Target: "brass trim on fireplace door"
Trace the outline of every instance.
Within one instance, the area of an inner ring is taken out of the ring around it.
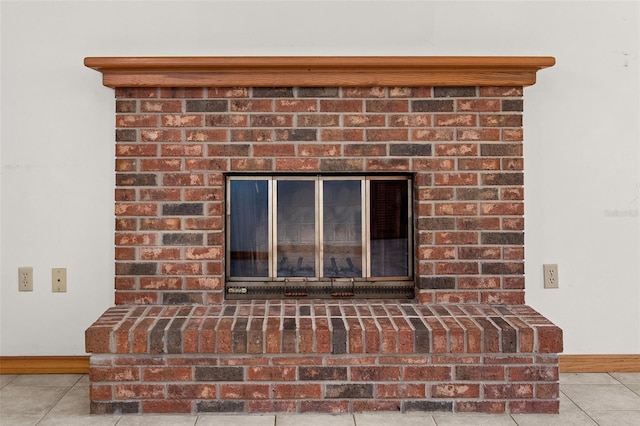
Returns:
[[[535,84],[537,70],[555,65],[555,58],[544,56],[375,56],[355,57],[351,56],[241,57],[86,57],[84,65],[103,73],[103,84],[108,87],[254,87],[295,86],[318,87],[343,86],[527,86]]]

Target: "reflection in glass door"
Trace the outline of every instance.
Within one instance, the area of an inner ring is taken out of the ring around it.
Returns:
[[[316,273],[316,251],[315,188],[316,184],[315,180],[278,180],[277,185],[277,227],[276,268],[278,277],[314,277]]]
[[[362,255],[363,257],[362,241],[362,180],[324,180],[323,185],[323,209],[322,214],[323,226],[323,277],[363,277]]]

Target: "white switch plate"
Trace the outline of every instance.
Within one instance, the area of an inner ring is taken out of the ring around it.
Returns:
[[[558,264],[543,264],[544,282],[544,288],[559,288],[558,269]]]
[[[67,292],[67,273],[66,268],[52,268],[52,292]]]

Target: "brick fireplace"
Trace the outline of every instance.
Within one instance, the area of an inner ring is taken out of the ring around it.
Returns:
[[[91,353],[91,413],[303,412],[432,411],[511,413],[558,412],[558,353],[562,351],[562,331],[524,302],[524,237],[523,88],[534,84],[537,70],[554,65],[550,57],[194,57],[85,58],[86,65],[103,73],[103,84],[116,90],[115,303],[86,332],[86,350]],[[409,184],[409,229],[402,235],[407,266],[389,280],[371,273],[370,228],[362,229],[361,262],[347,282],[321,272],[292,284],[275,270],[287,261],[273,242],[263,277],[239,285],[230,271],[229,178],[284,180],[292,176],[304,180],[361,178],[363,191],[370,179],[401,179]],[[304,286],[323,281],[340,289],[319,298]],[[252,296],[250,289],[257,282],[282,291]],[[361,284],[381,289],[374,298],[358,293]],[[386,291],[397,284],[402,292]]]

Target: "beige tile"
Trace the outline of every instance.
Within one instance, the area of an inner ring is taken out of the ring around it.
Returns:
[[[627,384],[640,384],[640,372],[637,372],[633,373],[611,373],[612,376],[616,379],[622,383]]]
[[[13,380],[11,384],[17,386],[72,386],[80,380],[82,376],[81,374],[26,374],[24,375],[19,375]]]
[[[198,418],[194,415],[151,415],[147,414],[145,415],[123,415],[118,423],[118,426],[194,426]],[[227,425],[232,425],[232,423],[226,423]],[[221,425],[225,423],[220,423]]]
[[[0,409],[0,425],[23,426],[36,426],[42,417],[42,415],[34,414],[11,414],[5,413]],[[0,407],[2,407],[1,403]]]
[[[17,375],[0,375],[0,388],[4,387],[4,386],[9,384],[16,376]]]
[[[627,387],[637,394],[640,395],[640,384],[628,384]]]
[[[560,405],[560,413],[568,412],[573,411],[580,411],[580,408],[563,393],[561,392],[559,397]]]
[[[246,415],[231,415],[209,414],[202,415],[199,415],[196,424],[198,426],[274,426],[276,423],[276,415],[266,415],[262,416],[258,415],[254,415],[250,416]],[[299,421],[297,426],[313,426],[303,421]],[[280,423],[280,416],[278,416],[277,426],[280,426],[288,423]],[[324,423],[328,425],[333,423]]]
[[[574,384],[562,385],[562,392],[581,408],[586,411],[589,410],[640,410],[640,396],[636,394],[621,384],[615,385],[596,385]]]
[[[593,426],[597,425],[589,416],[582,411],[578,410],[579,411],[570,411],[562,413],[556,415],[552,414],[530,414],[512,415],[513,418],[518,426],[547,426],[551,425],[568,426]]]
[[[90,406],[89,391],[88,387],[73,387],[67,392],[51,411],[51,413],[59,415],[63,414],[90,415]]]
[[[3,414],[44,414],[54,407],[57,402],[63,397],[69,388],[65,387],[17,386],[10,384],[0,390],[0,404]]]
[[[114,426],[119,423],[119,416],[99,415],[94,416],[90,415],[67,415],[63,414],[59,415],[49,414],[37,425],[40,426]]]
[[[432,416],[438,426],[515,426],[517,425],[510,415],[470,413],[438,414],[434,413]]]
[[[354,426],[355,423],[353,415],[348,415],[344,414],[340,415],[320,414],[308,414],[298,415],[284,414],[277,416],[277,426]]]
[[[89,376],[85,374],[76,382],[75,386],[90,386]]]
[[[385,426],[389,425],[400,426],[437,426],[430,414],[420,413],[362,413],[354,415],[356,426]]]
[[[640,410],[638,411],[589,411],[588,414],[601,426],[635,426],[640,425]]]
[[[565,384],[618,384],[617,380],[607,373],[560,373],[559,378],[560,385]]]

